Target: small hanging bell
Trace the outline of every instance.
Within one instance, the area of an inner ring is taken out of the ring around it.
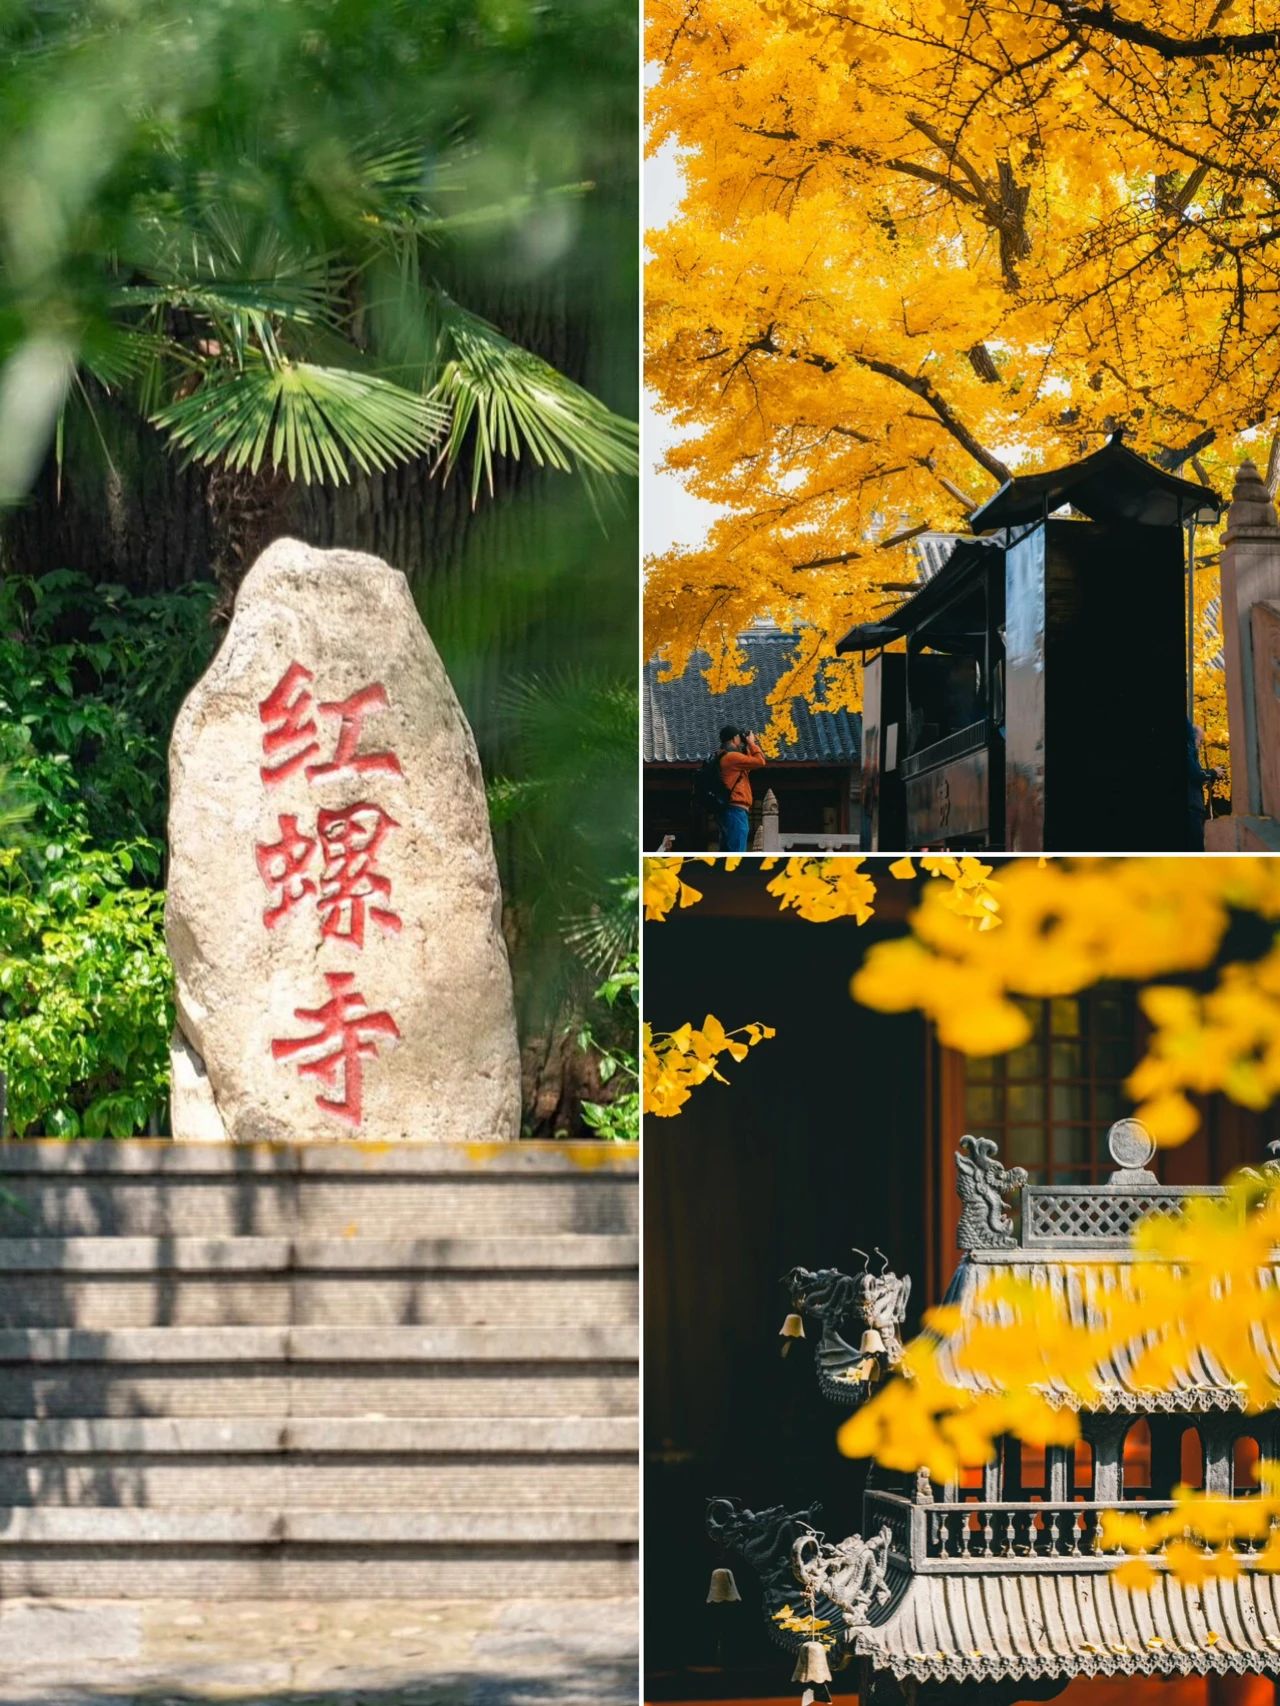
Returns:
[[[869,1328],[863,1333],[860,1344],[860,1351],[864,1353],[883,1353],[886,1347],[880,1332],[875,1328]]]
[[[876,1385],[880,1378],[881,1371],[879,1361],[875,1356],[868,1355],[860,1358],[858,1362],[852,1365],[851,1372],[853,1381],[869,1385]]]
[[[800,1647],[791,1681],[814,1684],[829,1683],[832,1679],[825,1646],[818,1640],[809,1640]]]
[[[783,1340],[780,1353],[785,1357],[791,1347],[789,1341],[805,1337],[803,1317],[798,1313],[787,1314],[779,1333],[779,1337]]]
[[[710,1580],[709,1589],[706,1600],[706,1604],[720,1604],[739,1603],[741,1599],[732,1570],[722,1567],[713,1569]]]

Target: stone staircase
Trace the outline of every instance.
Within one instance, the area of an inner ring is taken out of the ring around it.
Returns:
[[[0,1143],[0,1597],[196,1599],[613,1596],[633,1593],[637,1528],[637,1155],[614,1145],[213,1145],[134,1141]]]

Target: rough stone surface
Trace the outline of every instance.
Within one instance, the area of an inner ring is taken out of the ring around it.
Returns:
[[[252,1702],[256,1706],[525,1706],[632,1706],[637,1699],[638,1605],[634,1599],[546,1602],[487,1600],[221,1602],[12,1601],[0,1607],[0,1701],[19,1706],[121,1706],[125,1702]]]
[[[178,1028],[174,1040],[173,1136],[179,1139],[441,1141],[512,1139],[519,1135],[519,1068],[509,970],[500,927],[501,902],[480,769],[471,733],[402,574],[375,558],[280,540],[260,556],[244,581],[223,647],[178,714],[171,746],[170,868],[165,930],[176,977]]]
[[[1280,668],[1280,601],[1270,599],[1257,601],[1251,609],[1252,669],[1255,692],[1254,707],[1257,742],[1256,764],[1263,816],[1280,822]]]

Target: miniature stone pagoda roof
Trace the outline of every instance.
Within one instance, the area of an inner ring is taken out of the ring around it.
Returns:
[[[1246,1416],[1243,1392],[1207,1354],[1195,1352],[1167,1390],[1137,1384],[1137,1342],[1094,1372],[1102,1396],[1089,1404],[1051,1376],[1040,1388],[1053,1404],[1081,1408],[1089,1468],[1078,1485],[1072,1447],[1051,1444],[1025,1477],[1019,1442],[1007,1440],[981,1471],[981,1485],[872,1469],[863,1497],[862,1533],[831,1541],[820,1529],[821,1508],[750,1510],[734,1498],[709,1501],[707,1533],[758,1572],[764,1616],[780,1645],[828,1648],[832,1669],[859,1662],[864,1699],[906,1702],[925,1683],[933,1706],[1009,1706],[1031,1683],[1042,1700],[1076,1677],[1280,1674],[1280,1575],[1257,1564],[1266,1540],[1243,1532],[1233,1542],[1237,1572],[1192,1581],[1167,1567],[1159,1548],[1144,1556],[1156,1578],[1149,1591],[1131,1591],[1115,1574],[1122,1557],[1103,1526],[1111,1512],[1150,1518],[1172,1511],[1185,1423],[1199,1435],[1205,1490],[1225,1495],[1239,1492],[1235,1451],[1244,1438],[1274,1456],[1280,1423],[1276,1410]],[[1193,1197],[1222,1196],[1222,1189],[1163,1186],[1146,1167],[1155,1149],[1142,1126],[1121,1120],[1108,1134],[1116,1169],[1108,1181],[1087,1186],[1031,1185],[1023,1168],[1004,1168],[990,1139],[966,1136],[957,1155],[962,1261],[945,1300],[961,1310],[957,1332],[939,1343],[940,1374],[964,1390],[994,1391],[957,1356],[968,1325],[1005,1304],[978,1301],[992,1278],[1040,1282],[1082,1328],[1104,1296],[1132,1283],[1141,1263],[1156,1260],[1131,1248],[1133,1227],[1149,1214],[1175,1214]],[[820,1391],[852,1409],[901,1365],[910,1282],[865,1261],[861,1274],[793,1268],[784,1280],[793,1306],[781,1333],[786,1341],[804,1336],[803,1315],[822,1323],[814,1360]],[[1123,1445],[1136,1418],[1149,1418],[1149,1487],[1133,1487]],[[1280,1387],[1280,1349],[1254,1331],[1268,1374]],[[1258,1181],[1280,1180],[1280,1143]],[[1264,1270],[1263,1284],[1280,1285],[1279,1262]]]
[[[1155,1148],[1145,1130],[1132,1121],[1121,1121],[1111,1129],[1110,1142],[1117,1168],[1108,1182],[1087,1186],[1030,1185],[1021,1169],[1001,1169],[989,1139],[965,1137],[957,1161],[960,1192],[965,1204],[960,1231],[966,1252],[943,1301],[960,1308],[963,1318],[959,1331],[940,1342],[940,1373],[963,1391],[992,1392],[996,1385],[966,1365],[961,1353],[968,1325],[979,1319],[981,1293],[995,1280],[1019,1280],[1043,1289],[1055,1310],[1062,1306],[1072,1324],[1084,1328],[1102,1312],[1106,1298],[1126,1291],[1137,1268],[1151,1259],[1134,1250],[1130,1236],[1140,1220],[1152,1214],[1177,1214],[1189,1198],[1222,1196],[1222,1188],[1162,1186],[1146,1168]],[[1116,1351],[1095,1371],[1100,1398],[1087,1405],[1068,1384],[1050,1379],[1036,1387],[1054,1407],[1134,1413],[1191,1413],[1244,1410],[1245,1394],[1209,1355],[1198,1351],[1158,1389],[1137,1382],[1134,1372],[1140,1356],[1157,1334]],[[1259,1331],[1255,1340],[1269,1377],[1280,1387],[1280,1346]],[[1273,1263],[1260,1277],[1262,1285],[1280,1285],[1280,1263]],[[1019,1212],[1016,1232],[1003,1198],[1016,1191]],[[985,1319],[1002,1318],[986,1305]]]
[[[1211,1356],[1197,1350],[1187,1366],[1173,1369],[1170,1380],[1159,1388],[1138,1384],[1134,1378],[1135,1364],[1147,1344],[1155,1342],[1155,1334],[1109,1357],[1097,1367],[1095,1378],[1101,1394],[1096,1403],[1083,1404],[1077,1391],[1052,1379],[1035,1387],[1054,1408],[1092,1409],[1141,1415],[1149,1412],[1190,1413],[1244,1410],[1244,1389],[1232,1383]],[[1109,1256],[1101,1261],[1082,1252],[1051,1260],[1019,1251],[1009,1261],[966,1261],[959,1267],[944,1301],[959,1306],[969,1320],[978,1318],[977,1297],[991,1280],[1016,1279],[1044,1289],[1053,1306],[1063,1305],[1073,1326],[1085,1327],[1107,1295],[1122,1293],[1140,1258]],[[939,1371],[950,1384],[971,1392],[992,1392],[997,1387],[957,1357],[965,1338],[965,1327],[939,1345]],[[1280,1347],[1259,1332],[1257,1342],[1269,1378],[1280,1385]],[[1264,1282],[1280,1286],[1280,1265],[1264,1270]]]
[[[902,1679],[962,1682],[1129,1675],[1280,1674],[1280,1584],[1273,1575],[1245,1571],[1232,1581],[1209,1580],[1194,1589],[1166,1574],[1149,1593],[1132,1593],[1115,1582],[1110,1560],[1105,1570],[1083,1573],[1076,1569],[997,1573],[970,1568],[963,1574],[915,1574],[885,1620],[857,1630],[855,1653]]]

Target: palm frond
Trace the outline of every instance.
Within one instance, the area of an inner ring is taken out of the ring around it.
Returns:
[[[503,336],[495,327],[440,293],[438,299],[437,376],[428,394],[451,409],[450,428],[439,459],[451,471],[461,455],[470,429],[475,431],[471,493],[474,502],[483,478],[492,492],[494,455],[518,457],[526,450],[539,466],[549,466],[568,472],[575,467],[611,475],[635,474],[638,466],[638,431],[636,423],[624,419],[539,357]]]
[[[531,774],[555,780],[562,788],[579,779],[604,777],[611,780],[637,763],[637,698],[634,684],[610,678],[601,679],[586,671],[566,667],[554,671],[515,677],[498,689],[497,702],[506,722],[517,734],[518,746]]]
[[[305,274],[260,279],[204,278],[174,278],[148,284],[123,285],[112,291],[109,301],[113,307],[186,309],[214,322],[243,314],[272,316],[305,324],[331,322],[333,316],[327,284]]]
[[[170,339],[145,327],[100,320],[87,327],[79,349],[79,365],[106,390],[112,391],[142,379],[156,363],[168,357],[181,359],[184,352]]]
[[[225,185],[215,181],[201,187],[177,207],[164,198],[151,201],[130,229],[128,254],[119,261],[123,277],[108,297],[111,307],[185,312],[207,321],[225,335],[244,317],[302,325],[336,325],[341,317],[340,291],[350,270],[324,249],[309,250],[287,240],[262,211],[227,200]]]
[[[384,379],[354,371],[299,362],[252,363],[240,368],[212,368],[195,391],[158,411],[151,417],[193,461],[226,463],[230,468],[257,471],[265,459],[273,469],[284,468],[290,479],[346,481],[352,464],[365,473],[388,468],[432,449],[447,425],[447,412],[440,402],[408,391]]]
[[[563,939],[583,963],[597,973],[610,973],[639,948],[639,885],[633,876],[612,880],[606,895],[596,900],[584,911],[565,915],[562,926]]]
[[[518,192],[489,203],[463,208],[453,213],[437,209],[441,197],[435,184],[431,204],[397,209],[376,221],[396,232],[407,232],[430,239],[438,239],[463,232],[472,233],[505,228],[559,203],[579,201],[596,187],[591,182],[577,182]]]

